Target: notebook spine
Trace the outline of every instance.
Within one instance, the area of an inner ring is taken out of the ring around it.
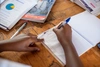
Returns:
[[[85,37],[76,30],[73,28],[72,29],[81,36],[86,40],[92,45],[94,44]]]

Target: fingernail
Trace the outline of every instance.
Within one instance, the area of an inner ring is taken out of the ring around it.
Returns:
[[[38,49],[37,47],[37,51],[40,51],[39,47]]]
[[[29,46],[29,47],[33,47],[35,43],[31,43]]]

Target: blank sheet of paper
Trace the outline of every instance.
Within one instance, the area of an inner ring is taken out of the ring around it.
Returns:
[[[83,12],[74,16],[71,17],[71,19],[68,24],[76,31],[80,34],[81,34],[83,38],[85,38],[89,43],[90,41],[91,45],[95,46],[99,41],[100,43],[100,19],[99,19],[93,15],[86,11],[84,12]]]

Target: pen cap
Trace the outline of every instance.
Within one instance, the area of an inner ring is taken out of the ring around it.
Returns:
[[[64,21],[63,21],[62,25],[68,24],[68,22],[69,22],[71,18],[68,18]]]
[[[71,18],[70,17],[66,19],[66,25],[70,20]]]

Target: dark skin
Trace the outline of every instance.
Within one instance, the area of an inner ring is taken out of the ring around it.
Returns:
[[[58,39],[62,46],[64,50],[66,59],[66,67],[83,67],[83,65],[80,59],[79,58],[79,57],[72,42],[72,32],[71,27],[67,24],[65,25],[59,29],[58,28],[54,29],[54,31],[56,34],[57,35]]]
[[[65,24],[62,28],[58,29],[56,29],[58,28],[54,29],[54,31],[56,34],[58,38],[58,39],[62,46],[64,50],[66,59],[66,67],[83,67],[83,65],[79,58],[77,53],[72,42],[72,34],[71,27],[70,26],[66,24],[66,26]],[[36,35],[30,34],[25,35],[27,34],[22,34],[24,35],[19,35],[13,38],[14,39],[0,41],[0,49],[1,53],[3,51],[24,51],[22,52],[31,51],[39,51],[40,49],[39,48],[34,46],[36,44],[34,43],[41,42],[44,40],[42,39],[38,39]],[[30,45],[32,46],[34,47],[30,47]]]
[[[40,49],[34,45],[36,44],[34,43],[41,42],[44,40],[42,39],[38,39],[37,36],[29,33],[30,34],[22,34],[15,37],[13,39],[0,41],[0,49],[1,53],[3,51],[19,51],[20,53],[20,51],[24,52],[31,51],[39,51]]]

